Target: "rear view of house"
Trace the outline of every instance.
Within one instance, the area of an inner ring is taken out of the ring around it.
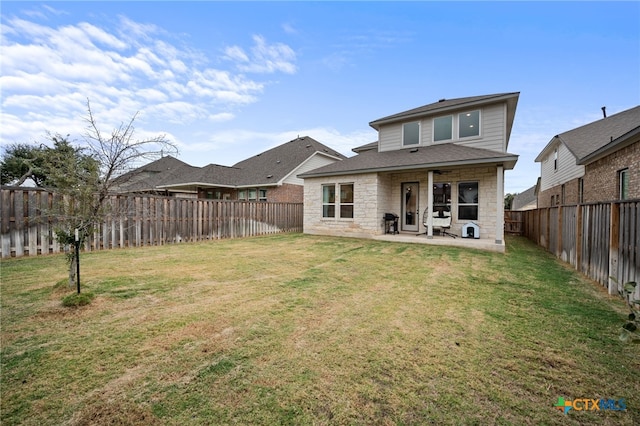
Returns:
[[[450,226],[446,231],[461,237],[470,228],[479,238],[493,241],[499,250],[503,250],[504,218],[503,208],[504,188],[504,171],[514,169],[518,156],[507,151],[519,94],[515,92],[444,100],[381,118],[368,123],[378,132],[378,141],[352,150],[358,155],[300,175],[304,180],[304,233],[315,234],[372,237],[386,232],[385,217],[389,214],[397,215],[400,234],[423,234],[429,239],[434,237],[438,222],[436,215],[450,217]]]

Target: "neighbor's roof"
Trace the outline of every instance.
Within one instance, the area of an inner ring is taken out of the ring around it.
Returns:
[[[347,159],[298,175],[298,177],[304,178],[376,172],[395,171],[418,169],[429,169],[434,170],[439,168],[486,164],[493,164],[502,163],[506,170],[513,169],[518,159],[517,155],[508,153],[460,145],[453,143],[447,143],[414,148],[379,152],[375,150],[368,150]]]
[[[318,154],[335,158],[341,160],[348,158],[343,155],[308,136],[300,137],[237,163],[233,167],[243,170],[242,179],[238,182],[237,186],[258,185],[265,185],[274,184],[284,179],[304,162],[314,155]]]
[[[248,187],[253,186],[265,186],[276,185],[292,173],[298,167],[314,155],[325,155],[341,160],[346,157],[312,138],[305,136],[293,140],[253,156],[237,163],[231,167],[213,164],[200,168],[183,169],[184,173],[171,176],[164,180],[158,187],[164,188],[192,186]]]
[[[537,185],[535,185],[520,193],[514,195],[512,202],[511,209],[514,210],[518,210],[536,201],[537,200],[536,189]]]
[[[554,136],[534,161],[539,162],[559,143],[563,143],[575,157],[577,164],[586,164],[622,147],[628,142],[637,140],[640,130],[640,106],[617,113],[582,126]]]
[[[168,177],[184,169],[188,169],[192,167],[186,163],[171,156],[166,156],[157,160],[128,172],[114,179],[114,184],[120,191],[129,192],[149,191],[153,190],[163,181]]]

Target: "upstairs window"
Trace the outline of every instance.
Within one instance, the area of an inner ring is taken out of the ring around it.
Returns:
[[[458,186],[458,219],[463,220],[478,220],[478,181],[474,182],[461,182]]]
[[[480,132],[480,114],[479,109],[475,111],[466,112],[458,115],[459,127],[459,138],[464,138],[468,137],[479,136]]]
[[[403,145],[406,146],[415,145],[419,144],[420,140],[420,122],[412,122],[403,124]]]
[[[445,116],[441,117],[434,118],[433,123],[433,139],[435,142],[447,140],[452,140],[453,116]]]
[[[553,162],[554,171],[557,171],[558,169],[558,150],[557,147],[554,151],[553,158],[554,164]]]

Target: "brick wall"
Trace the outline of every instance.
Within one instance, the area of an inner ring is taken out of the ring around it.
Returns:
[[[633,199],[640,198],[640,141],[635,143],[622,149],[586,166],[584,181],[584,202],[610,201],[619,199],[619,177],[618,172],[623,169],[628,168],[629,180],[629,189],[628,198]]]
[[[304,190],[303,186],[299,185],[287,184],[283,184],[282,186],[272,187],[267,187],[267,202],[281,202],[298,203],[302,203],[304,199]]]
[[[629,180],[628,185],[628,199],[635,199],[640,198],[640,141],[635,143],[590,164],[586,165],[583,180],[583,203],[599,202],[607,202],[619,199],[619,170],[628,169]],[[551,196],[554,200],[554,205],[562,204],[562,185],[557,185],[538,194],[538,208],[551,207]],[[579,179],[572,179],[564,184],[564,204],[570,205],[579,203]]]
[[[551,198],[553,195],[554,202],[553,206],[562,204],[562,185],[558,185],[544,191],[541,191],[538,195],[538,208],[551,207]],[[570,205],[579,203],[579,178],[577,178],[569,181],[564,184],[564,204]]]

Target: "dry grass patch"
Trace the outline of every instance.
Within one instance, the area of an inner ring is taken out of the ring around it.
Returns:
[[[616,340],[624,306],[526,241],[512,238],[505,255],[461,249],[298,235],[279,236],[83,254],[83,289],[97,295],[91,306],[64,309],[59,302],[66,291],[56,284],[66,275],[62,256],[2,261],[2,385],[2,424],[407,424],[633,424],[638,422],[640,381],[637,348],[622,345]],[[558,397],[625,397],[629,411],[561,414],[552,407]]]

